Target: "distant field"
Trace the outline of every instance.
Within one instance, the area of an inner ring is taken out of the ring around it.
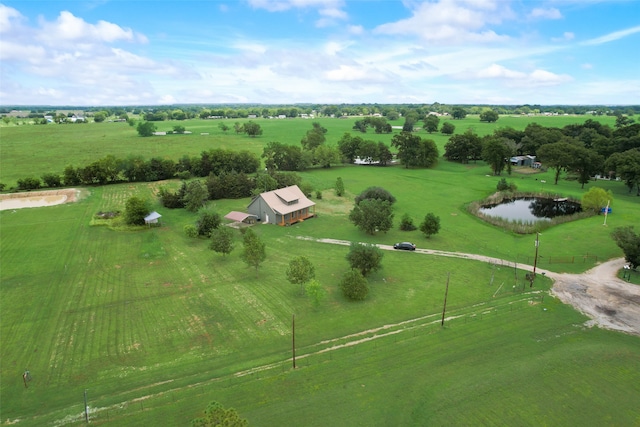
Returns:
[[[467,214],[465,204],[494,192],[497,180],[483,163],[463,165],[441,161],[435,169],[408,170],[401,167],[344,166],[303,172],[300,176],[323,192],[323,200],[316,200],[318,217],[290,227],[258,225],[255,229],[267,245],[267,260],[260,268],[259,277],[240,260],[240,235],[236,236],[236,249],[227,258],[210,251],[206,239],[187,239],[182,227],[195,221],[196,214],[162,208],[152,196],[160,185],[177,186],[178,182],[127,184],[88,188],[88,195],[75,204],[0,212],[0,337],[0,373],[1,423],[27,426],[83,424],[83,391],[87,390],[93,425],[188,425],[213,399],[238,410],[253,426],[398,425],[638,425],[637,397],[640,393],[640,338],[583,326],[587,318],[549,296],[550,280],[539,276],[533,289],[524,283],[524,271],[497,265],[404,252],[385,251],[382,270],[370,277],[371,293],[363,303],[345,301],[337,284],[347,268],[347,247],[314,242],[313,237],[386,244],[410,239],[420,247],[482,254],[524,264],[533,262],[534,237],[511,234]],[[261,138],[216,135],[217,122],[197,121],[186,126],[194,135],[140,138],[126,124],[109,123],[85,125],[2,128],[2,180],[30,172],[5,158],[5,149],[28,160],[28,150],[47,140],[52,158],[80,166],[83,144],[71,130],[83,130],[85,144],[98,138],[101,128],[105,139],[87,158],[90,162],[109,153],[120,157],[150,142],[163,155],[180,157],[223,145],[259,151],[270,139],[297,144],[312,121],[260,121],[266,131]],[[604,228],[601,216],[553,227],[540,235],[540,266],[553,271],[582,272],[602,260],[623,255],[608,235],[615,226],[636,224],[639,198],[629,195],[622,182],[591,182],[614,192],[613,212]],[[373,236],[363,235],[347,219],[354,195],[371,185],[383,186],[396,197],[394,230]],[[153,208],[162,213],[163,227],[122,232],[90,224],[95,212],[122,209],[127,198],[134,194],[154,200]],[[310,259],[328,296],[318,309],[284,278],[289,259],[302,253]],[[579,198],[584,191],[576,182],[562,180],[554,187],[548,173],[526,175],[515,173],[510,177],[523,191],[550,191]],[[405,212],[419,223],[428,211],[441,216],[442,231],[428,240],[418,232],[401,232],[396,225]],[[353,125],[348,120],[326,120],[329,140],[334,142]],[[249,199],[210,202],[219,213],[246,209]],[[297,370],[291,368],[291,321],[295,314]],[[445,284],[450,273],[446,327],[440,327]],[[338,175],[343,178],[348,196],[337,198],[332,189]],[[67,132],[67,137],[29,138],[35,132]],[[21,375],[28,368],[33,378],[25,389]],[[195,130],[198,123],[209,125],[207,138]],[[479,122],[468,119],[455,123],[458,130]],[[496,126],[522,119],[502,117]],[[390,138],[369,133],[371,139]],[[44,153],[33,150],[44,163]],[[115,136],[103,129],[118,129]]]
[[[14,186],[17,180],[29,176],[39,177],[45,173],[62,173],[66,165],[83,166],[108,155],[113,155],[118,158],[125,158],[130,155],[141,155],[146,158],[159,157],[177,160],[184,155],[194,156],[214,147],[238,150],[248,150],[260,156],[267,142],[276,141],[297,146],[314,120],[327,128],[327,143],[335,145],[345,132],[357,133],[352,128],[357,118],[341,119],[321,118],[316,120],[298,119],[254,119],[263,128],[263,135],[253,139],[243,134],[237,136],[233,130],[223,133],[217,126],[224,122],[232,129],[235,121],[242,123],[248,120],[194,120],[156,122],[158,131],[169,131],[179,124],[194,133],[186,135],[170,135],[144,138],[139,137],[135,128],[121,122],[111,122],[65,125],[28,125],[0,127],[0,163],[0,181],[9,187]],[[538,123],[544,126],[562,127],[571,123],[583,122],[589,118],[613,125],[615,118],[586,116],[526,117],[503,116],[495,123],[481,123],[476,116],[469,116],[463,120],[448,120],[456,126],[456,133],[464,133],[469,127],[480,135],[491,133],[495,128],[509,126],[522,130],[530,123]],[[423,131],[419,134],[436,142],[442,155],[448,137],[438,133],[429,134]],[[364,138],[389,144],[393,135],[379,135],[370,130],[367,134],[356,133]],[[404,123],[402,119],[391,124],[398,127]]]

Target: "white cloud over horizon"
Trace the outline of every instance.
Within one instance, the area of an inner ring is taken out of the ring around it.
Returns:
[[[155,23],[152,10],[141,21],[130,11],[123,20],[102,18],[101,9],[115,7],[110,3],[99,5],[83,16],[81,8],[55,7],[58,2],[48,2],[49,14],[19,2],[0,4],[1,104],[134,104],[248,102],[270,103],[319,102],[425,102],[463,103],[478,102],[478,98],[510,100],[514,103],[555,102],[562,96],[572,100],[593,96],[592,103],[631,103],[640,96],[632,91],[612,90],[609,98],[595,88],[615,88],[616,81],[627,81],[630,88],[640,86],[640,77],[633,73],[634,56],[613,56],[622,66],[600,60],[606,53],[592,54],[600,45],[607,45],[607,59],[616,45],[637,42],[640,26],[624,25],[603,35],[556,2],[552,8],[536,2],[523,7],[508,0],[445,0],[397,3],[353,3],[336,0],[250,0],[246,3],[215,4],[216,15],[201,11],[201,24],[182,25],[179,17]],[[592,87],[593,91],[574,94],[578,87]],[[377,14],[374,6],[385,8]]]

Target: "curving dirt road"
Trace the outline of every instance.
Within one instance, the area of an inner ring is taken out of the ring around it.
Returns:
[[[554,280],[551,292],[564,303],[572,306],[592,319],[588,324],[640,336],[640,286],[628,283],[616,277],[616,272],[624,267],[626,261],[622,258],[617,258],[603,263],[581,274],[574,274],[558,273],[543,269],[537,268],[536,273],[544,274]],[[514,267],[514,262],[480,255],[425,249],[415,249],[416,253],[468,259]],[[342,240],[328,239],[318,239],[307,237],[297,237],[300,239],[349,246],[351,242]],[[518,263],[517,268],[533,271],[533,266]],[[391,245],[377,245],[382,250],[394,250]]]

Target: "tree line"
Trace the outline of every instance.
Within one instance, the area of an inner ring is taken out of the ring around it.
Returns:
[[[562,172],[569,172],[583,186],[595,175],[599,174],[608,178],[619,178],[625,182],[631,193],[635,186],[640,196],[640,124],[635,123],[626,116],[622,116],[617,119],[615,129],[588,118],[583,124],[570,124],[562,128],[542,126],[536,123],[531,123],[522,131],[507,127],[496,129],[492,134],[480,137],[471,130],[452,136],[445,146],[444,159],[464,163],[479,160],[483,160],[487,162],[495,175],[499,175],[506,169],[510,174],[511,168],[510,157],[518,155],[532,155],[546,167],[555,170],[554,179],[556,185]]]

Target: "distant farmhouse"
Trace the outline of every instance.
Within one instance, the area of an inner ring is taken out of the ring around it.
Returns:
[[[304,220],[315,216],[315,203],[308,199],[303,193],[297,185],[287,187],[263,193],[255,197],[248,206],[248,212],[264,224],[291,225]]]

